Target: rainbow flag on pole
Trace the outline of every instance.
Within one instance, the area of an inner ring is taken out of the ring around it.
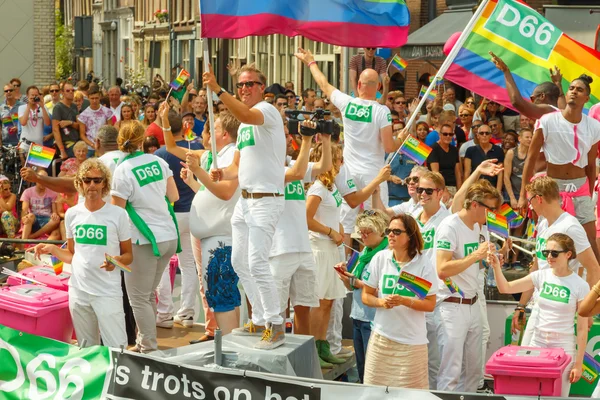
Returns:
[[[395,54],[391,62],[392,65],[400,71],[401,71],[405,70],[408,64],[406,60],[402,59],[398,54]]]
[[[51,263],[54,271],[56,275],[60,275],[63,271],[63,267],[64,263],[56,257],[52,255],[51,256]]]
[[[125,265],[118,261],[113,257],[105,253],[105,258],[108,263],[113,265],[113,266],[126,272],[130,273],[132,272],[130,267],[126,265]]]
[[[458,293],[462,298],[466,298],[464,292],[450,279],[452,278],[446,278],[445,280],[444,278],[444,283],[452,294]]]
[[[501,237],[508,238],[509,235],[507,218],[502,215],[493,212],[486,209],[487,221],[487,226],[489,231],[495,233]]]
[[[499,210],[499,214],[503,216],[507,219],[510,228],[513,229],[518,227],[522,225],[525,220],[522,216],[514,211],[511,206],[505,203],[501,206]]]
[[[437,96],[438,92],[436,89],[432,89],[428,95],[427,98],[427,100],[434,101],[436,96]],[[426,86],[422,86],[420,91],[419,96],[420,97],[424,96],[427,91],[427,87]]]
[[[436,83],[437,86],[443,85],[444,83],[444,79],[439,77],[438,76]],[[433,75],[432,74],[429,78],[429,83],[432,83],[435,76]]]
[[[400,152],[407,156],[420,165],[423,165],[430,153],[431,153],[432,149],[423,142],[413,136],[409,136],[400,148]]]
[[[37,167],[45,168],[49,167],[54,157],[56,150],[53,148],[46,147],[41,145],[33,144],[30,148],[29,154],[26,161],[26,165],[39,166]]]
[[[488,52],[493,52],[507,64],[522,95],[528,100],[537,84],[551,80],[549,70],[555,66],[560,68],[563,78],[562,85],[565,92],[570,82],[584,73],[592,77],[594,81],[590,100],[585,106],[586,113],[592,105],[600,101],[600,58],[600,53],[572,39],[534,10],[524,3],[511,0],[488,0],[483,11],[470,32],[463,32],[467,37],[444,76],[447,79],[482,96],[508,107],[512,107],[506,88],[504,75],[493,63]]]
[[[201,37],[208,38],[238,39],[250,36],[262,36],[272,34],[281,34],[291,37],[300,35],[315,41],[350,47],[381,47],[390,48],[399,47],[406,43],[410,24],[410,14],[405,0],[354,0],[350,1],[330,0],[313,0],[291,1],[255,0],[251,1],[233,0],[201,0]]]
[[[417,297],[422,300],[426,297],[430,289],[431,289],[432,283],[420,277],[416,276],[404,271],[402,271],[398,279],[398,283],[413,293]]]
[[[187,129],[184,134],[184,139],[189,142],[193,141],[196,139],[196,135],[194,133],[191,128],[187,128]]]
[[[171,82],[170,85],[171,88],[176,91],[180,89],[185,83],[186,81],[190,76],[190,74],[184,69],[182,69],[178,75],[176,79]]]
[[[600,363],[593,358],[587,351],[584,355],[583,365],[583,369],[581,377],[587,382],[591,384],[597,379],[600,372]]]

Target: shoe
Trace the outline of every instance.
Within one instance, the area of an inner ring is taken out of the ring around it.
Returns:
[[[171,318],[162,320],[157,318],[156,325],[157,327],[169,329],[173,328],[174,322],[174,320],[172,316]]]
[[[487,382],[484,382],[483,386],[482,386],[477,389],[477,393],[484,394],[494,394],[494,393],[493,389],[489,386],[488,386]]]
[[[194,321],[193,317],[186,317],[182,318],[182,317],[176,315],[174,318],[174,323],[176,323],[183,326],[184,327],[188,328],[193,327],[194,323]]]
[[[323,369],[331,369],[333,368],[333,364],[329,363],[325,361],[319,357],[320,368]]]
[[[240,328],[235,328],[231,331],[233,335],[246,336],[262,336],[263,333],[266,327],[262,326],[254,325],[252,321],[251,320],[246,324],[244,324],[244,326]]]
[[[330,345],[328,341],[324,340],[316,340],[317,350],[320,358],[325,361],[332,364],[343,364],[348,360],[340,358],[333,355],[330,350]]]
[[[189,341],[190,344],[196,344],[208,341],[210,341],[214,340],[214,336],[208,335],[206,334],[204,335],[198,339]]]
[[[342,346],[340,351],[336,354],[335,355],[336,357],[341,358],[347,359],[351,358],[354,354],[354,352],[350,349]]]
[[[285,343],[285,324],[275,324],[267,323],[267,325],[263,332],[262,336],[261,341],[254,345],[254,348],[262,350],[269,350],[277,348]]]

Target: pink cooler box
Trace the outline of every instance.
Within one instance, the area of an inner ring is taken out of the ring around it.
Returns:
[[[494,376],[494,393],[499,394],[526,395],[535,396],[561,396],[562,374],[571,361],[571,356],[565,353],[563,349],[557,348],[546,348],[511,346],[505,346],[495,352],[486,365],[486,372]]]
[[[25,269],[20,272],[21,274],[47,285],[48,287],[63,291],[68,291],[68,285],[71,274],[67,272],[63,272],[57,276],[52,267],[44,265],[42,266],[36,266]],[[29,283],[17,277],[11,276],[7,280],[8,286],[15,286]]]
[[[16,286],[9,286],[0,288],[0,324],[29,333],[69,343],[73,333],[73,328],[69,308],[68,293],[48,287],[28,284]]]

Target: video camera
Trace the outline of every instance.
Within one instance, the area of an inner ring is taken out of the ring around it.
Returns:
[[[315,111],[285,110],[285,115],[289,118],[288,125],[289,134],[295,135],[299,134],[298,129],[299,124],[302,120],[298,118],[301,115],[308,116],[310,117],[303,120],[308,120],[316,123],[316,128],[314,129],[308,128],[302,125],[300,129],[300,134],[304,136],[312,136],[317,133],[331,135],[333,132],[333,121],[329,120],[325,120],[324,116],[332,114],[331,112],[326,110],[318,109]]]

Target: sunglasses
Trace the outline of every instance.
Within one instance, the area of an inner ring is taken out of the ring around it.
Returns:
[[[435,192],[440,190],[441,189],[427,188],[422,188],[420,187],[416,189],[416,190],[418,194],[426,193],[427,195],[431,195]]]
[[[402,234],[403,233],[407,233],[407,231],[406,230],[396,229],[392,229],[386,228],[384,232],[385,236],[389,236],[392,232],[394,235],[394,236],[398,236]]]
[[[295,99],[295,96],[291,95],[285,96],[289,99]]]
[[[6,89],[8,90],[4,90],[4,93],[14,92],[14,89]]]
[[[454,136],[454,133],[441,133],[441,136],[447,137],[451,137]]]
[[[84,177],[83,179],[82,177],[82,182],[86,184],[90,184],[92,182],[96,184],[99,184],[103,182],[104,180],[104,178],[100,177],[94,177],[92,178],[88,177]]]
[[[489,131],[478,131],[478,135],[479,134],[483,136],[491,135],[491,132]]]
[[[404,182],[407,184],[417,184],[419,181],[419,177],[408,177],[404,179]]]
[[[544,257],[547,258],[548,258],[551,254],[552,258],[557,258],[559,254],[568,252],[570,250],[542,250],[541,252]]]
[[[472,129],[478,129],[483,125],[481,124],[477,125],[472,125]]]
[[[242,82],[236,83],[236,87],[239,89],[243,88],[244,86],[248,88],[252,88],[255,84],[261,85],[262,83],[263,82],[255,81],[249,81],[245,82]]]
[[[74,92],[74,90],[73,89],[67,90],[69,89],[65,89],[64,92],[67,93]]]
[[[407,103],[407,101],[399,101],[401,102],[396,102],[393,104],[398,105],[403,105],[401,104],[406,105]]]
[[[283,103],[276,103],[276,106],[279,107],[283,107],[287,106],[287,102]]]
[[[375,50],[375,48],[371,47],[368,47],[364,49],[368,50]]]
[[[57,93],[61,91],[58,89],[54,89],[49,91],[51,93]]]
[[[470,114],[460,114],[459,117],[463,118],[464,117],[468,117],[472,115]]]
[[[493,207],[486,204],[480,201],[474,201],[477,203],[481,206],[489,210],[493,211],[497,208],[494,206]]]
[[[474,104],[474,101],[468,101],[464,104]]]

